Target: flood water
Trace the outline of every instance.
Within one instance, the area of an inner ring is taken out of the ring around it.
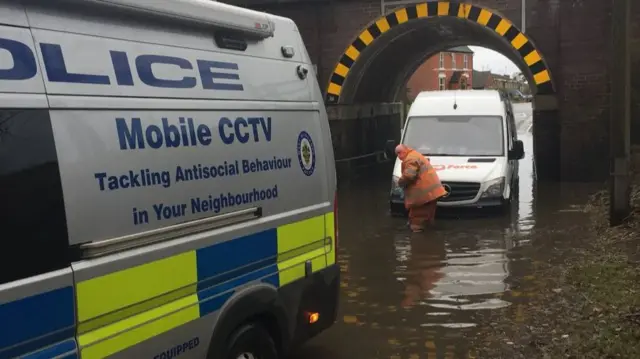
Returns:
[[[332,328],[312,340],[294,354],[294,359],[443,358],[473,358],[476,350],[470,343],[489,323],[483,322],[484,312],[517,305],[527,300],[527,295],[517,290],[517,283],[537,276],[532,263],[535,259],[525,257],[518,249],[551,239],[556,228],[571,226],[579,228],[586,218],[580,210],[590,193],[598,189],[597,185],[553,184],[538,186],[535,181],[531,131],[531,107],[527,103],[514,106],[520,139],[525,143],[526,157],[520,163],[520,181],[518,199],[509,214],[438,219],[436,227],[419,234],[411,234],[406,227],[406,219],[390,217],[388,213],[388,196],[391,178],[390,170],[376,177],[341,188],[339,195],[339,258],[342,292],[338,319]]]

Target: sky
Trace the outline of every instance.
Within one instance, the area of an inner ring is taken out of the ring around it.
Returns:
[[[509,59],[497,52],[486,48],[475,46],[469,46],[474,53],[473,62],[474,70],[482,71],[485,70],[490,70],[494,73],[499,74],[506,74],[511,75],[520,71]]]

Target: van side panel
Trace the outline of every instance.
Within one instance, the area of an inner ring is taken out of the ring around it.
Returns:
[[[295,47],[298,42],[299,35],[292,20],[280,17],[270,16],[275,24],[275,36],[259,40],[247,39],[248,48],[243,52],[217,47],[213,37],[213,29],[166,21],[151,17],[134,16],[130,13],[123,14],[112,9],[96,6],[97,2],[86,5],[91,1],[65,0],[61,0],[54,2],[42,1],[36,6],[29,5],[27,12],[29,16],[29,23],[32,28],[44,29],[57,32],[108,38],[115,40],[123,40],[152,45],[170,45],[176,49],[180,48],[207,51],[215,51],[216,55],[233,54],[246,55],[269,59],[276,59],[280,61],[298,63],[302,61],[300,51],[296,51],[292,58],[283,58],[281,47],[286,45]]]
[[[161,333],[219,310],[237,288],[251,283],[264,282],[276,287],[283,286],[305,276],[305,261],[311,261],[314,272],[326,268],[324,214],[328,211],[322,184],[325,164],[318,120],[316,111],[130,111],[94,111],[52,110],[52,120],[57,142],[71,238],[95,240],[105,239],[256,206],[262,207],[263,217],[258,222],[228,227],[129,252],[74,264],[77,283],[79,338],[83,358],[98,358],[123,350]],[[146,148],[122,149],[116,123],[117,118],[140,118],[146,129],[153,125],[163,129],[163,119],[177,118],[193,119],[195,127],[212,129],[210,146],[155,149],[145,143]],[[134,188],[119,185],[131,180],[131,170],[143,177],[147,167],[151,173],[164,173],[159,178],[168,178],[167,182],[141,182]],[[251,127],[232,125],[231,119],[259,119],[254,133]],[[206,177],[200,167],[219,172],[219,176]],[[107,177],[120,176],[110,188]],[[85,203],[93,203],[93,211],[86,211]],[[205,343],[207,338],[200,335],[198,341]]]
[[[0,245],[0,359],[20,356],[24,358],[48,357],[71,358],[78,357],[75,336],[75,303],[72,274],[67,256],[66,227],[64,209],[55,148],[42,80],[34,57],[28,57],[34,52],[33,40],[28,29],[17,27],[0,25],[0,108],[0,226],[2,230]],[[21,5],[2,1],[0,5],[0,23],[21,26],[26,26],[26,17]]]
[[[44,89],[43,80],[35,56],[35,46],[29,29],[6,26],[0,26],[0,50],[0,63],[3,64],[1,71],[5,72],[2,77],[5,81],[0,81],[0,93],[44,93]],[[13,64],[12,68],[6,69],[4,64]],[[12,58],[11,53],[15,57],[17,61]]]
[[[294,65],[288,62],[235,55],[225,55],[189,49],[178,49],[167,46],[146,44],[81,35],[61,33],[46,30],[32,29],[37,44],[38,58],[45,72],[45,84],[48,94],[96,96],[118,96],[172,98],[295,101],[309,101],[309,95],[305,82],[297,79]],[[283,74],[290,75],[283,78]]]
[[[134,110],[106,111],[52,110],[51,115],[56,140],[65,199],[70,243],[80,243],[119,237],[258,206],[262,208],[265,217],[321,203],[327,199],[322,170],[326,167],[322,153],[320,129],[315,112],[293,111],[152,111]],[[90,211],[85,210],[88,202],[96,206]],[[306,169],[303,161],[309,161]]]
[[[68,249],[64,208],[56,154],[48,111],[37,107],[43,103],[31,94],[13,94],[8,98],[0,93],[0,226],[3,232],[0,244],[0,358],[11,357],[31,353],[40,355],[39,349],[50,346],[49,351],[75,352],[74,330],[75,324],[73,277],[69,267]],[[10,108],[25,103],[29,109]]]
[[[21,315],[32,310],[42,322],[36,326],[5,343],[0,341],[0,350],[19,348],[21,354],[44,347],[47,354],[87,358],[122,357],[202,357],[207,350],[218,320],[252,289],[265,287],[294,301],[287,307],[288,323],[298,323],[302,297],[338,296],[323,289],[329,283],[337,286],[334,259],[329,261],[328,252],[335,248],[328,235],[335,182],[327,182],[327,176],[335,178],[328,125],[317,87],[310,93],[309,80],[297,76],[298,65],[303,65],[298,34],[292,21],[275,17],[276,37],[257,42],[250,40],[246,52],[217,49],[211,31],[144,18],[121,17],[73,1],[59,3],[26,8],[32,32],[12,27],[1,32],[18,40],[1,42],[0,46],[17,46],[10,51],[14,59],[19,58],[23,78],[9,84],[0,80],[0,99],[46,92],[64,200],[69,245],[75,246],[160,230],[175,225],[193,225],[194,221],[259,208],[257,219],[203,231],[188,231],[173,239],[91,259],[76,261],[54,277],[34,277],[0,286],[0,319],[19,308]],[[30,300],[53,290],[63,295],[47,302]],[[297,55],[290,59],[282,58],[281,46],[294,46]],[[56,325],[43,325],[55,314]],[[290,337],[295,326],[283,328]],[[32,339],[50,338],[40,345]],[[18,324],[0,330],[15,330]]]
[[[71,270],[66,269],[2,285],[0,285],[0,358],[10,358],[26,355],[26,358],[44,358],[60,356],[66,358],[77,357],[77,350],[75,338],[75,317],[73,279]]]
[[[7,25],[23,27],[28,27],[28,23],[26,14],[23,5],[15,1],[7,0],[0,0],[0,25]]]
[[[311,100],[317,104],[319,110],[318,115],[322,133],[326,135],[322,139],[325,150],[322,155],[324,156],[327,164],[326,173],[326,179],[328,200],[334,205],[334,196],[337,190],[337,177],[335,167],[335,160],[330,125],[324,102],[324,97],[319,86],[317,74],[310,70],[310,74],[307,80],[308,86],[311,96]],[[327,255],[327,265],[334,265],[337,260],[335,230],[335,220],[333,211],[325,214],[325,230],[326,236],[331,238],[331,243],[326,247]],[[298,36],[297,41],[301,54],[302,62],[306,64],[310,69],[313,64],[303,41],[302,36]],[[294,23],[295,33],[300,32]]]

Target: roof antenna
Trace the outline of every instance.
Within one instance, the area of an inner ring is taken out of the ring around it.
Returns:
[[[456,110],[458,106],[457,103],[457,90],[455,90],[454,93],[454,100],[453,109]]]

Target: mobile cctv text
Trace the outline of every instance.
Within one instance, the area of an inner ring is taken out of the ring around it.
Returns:
[[[115,118],[115,124],[120,150],[133,150],[206,146],[210,146],[216,142],[226,146],[236,143],[245,144],[249,142],[272,141],[272,119],[268,117],[236,117],[232,120],[227,117],[220,118],[216,127],[210,127],[204,124],[198,124],[190,117],[181,117],[171,123],[167,117],[161,119],[161,124],[144,124],[140,118]],[[173,183],[204,180],[220,177],[230,177],[243,174],[279,170],[291,168],[292,159],[288,157],[272,156],[265,156],[261,158],[226,160],[214,163],[187,165],[177,165],[174,171],[155,171],[145,168],[118,173],[99,172],[94,174],[100,191],[110,191],[140,187],[159,186],[168,187]]]
[[[216,135],[222,144],[230,145],[234,143],[245,144],[249,142],[271,141],[272,135],[272,117],[237,117],[233,120],[227,117],[221,117],[218,122],[217,128],[211,128],[204,124],[196,124],[191,117],[179,117],[177,123],[170,123],[167,117],[163,117],[160,125],[151,124],[143,125],[141,118],[133,118],[129,120],[122,118],[115,119],[120,150],[133,150],[149,148],[153,149],[202,146],[208,146],[212,144]]]

